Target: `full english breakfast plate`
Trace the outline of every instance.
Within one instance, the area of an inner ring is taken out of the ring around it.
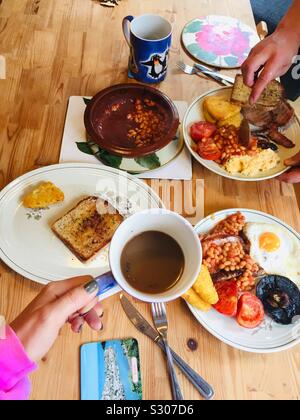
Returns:
[[[218,339],[230,346],[250,353],[274,353],[289,349],[300,343],[300,272],[299,268],[300,236],[295,230],[282,221],[271,215],[259,211],[247,209],[229,209],[214,214],[201,221],[195,228],[200,238],[203,250],[203,262],[202,273],[209,270],[213,282],[209,296],[217,296],[212,305],[200,301],[187,299],[190,310],[202,326]],[[198,291],[195,284],[193,290]]]
[[[235,91],[232,87],[215,89],[200,96],[190,105],[183,122],[183,132],[186,145],[193,157],[202,165],[211,171],[223,177],[239,181],[245,181],[256,182],[271,179],[282,174],[290,169],[288,161],[300,151],[300,123],[290,103],[284,99],[279,98],[277,105],[268,106],[260,104],[250,107],[233,100]],[[244,144],[245,130],[249,138],[248,144]],[[246,129],[242,127],[246,124]]]

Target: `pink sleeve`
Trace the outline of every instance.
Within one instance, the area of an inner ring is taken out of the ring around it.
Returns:
[[[7,326],[5,332],[5,338],[0,340],[0,400],[24,400],[29,398],[31,387],[29,380],[27,376],[29,373],[36,369],[37,366],[30,360],[26,354],[22,344],[11,328]]]

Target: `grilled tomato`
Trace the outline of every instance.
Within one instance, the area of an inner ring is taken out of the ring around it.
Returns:
[[[248,329],[252,329],[256,328],[261,324],[264,319],[265,314],[263,305],[261,301],[257,297],[250,293],[244,293],[240,298],[238,302],[237,317],[237,321],[239,325],[243,327]]]
[[[222,153],[213,140],[209,138],[210,139],[205,139],[198,143],[197,151],[201,158],[208,160],[210,160],[215,161],[220,159],[222,155]]]
[[[214,124],[207,122],[196,122],[198,123],[193,124],[190,130],[190,134],[193,140],[197,143],[203,139],[204,138],[208,138],[212,137],[215,132],[216,132],[217,128]]]
[[[232,317],[236,316],[237,312],[238,300],[238,289],[236,281],[221,281],[215,284],[215,285],[219,298],[219,302],[215,305],[213,305],[216,310],[220,313],[227,316]]]

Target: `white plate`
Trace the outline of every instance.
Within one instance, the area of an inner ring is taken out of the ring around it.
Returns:
[[[235,319],[224,316],[213,309],[207,313],[205,313],[188,304],[191,311],[202,326],[218,339],[232,347],[248,352],[255,353],[273,353],[283,351],[291,348],[300,343],[300,316],[294,325],[288,326],[279,325],[272,321],[270,317],[266,316],[264,323],[259,328],[252,330],[245,329],[239,326]],[[270,215],[258,211],[245,209],[229,209],[214,214],[201,221],[195,228],[198,234],[204,234],[208,232],[219,222],[231,214],[241,211],[246,218],[247,222],[269,223],[279,225],[293,235],[300,241],[300,235],[293,229],[278,219]]]
[[[0,196],[0,258],[10,267],[23,276],[39,283],[46,284],[51,281],[60,280],[80,275],[91,275],[95,277],[109,271],[108,254],[109,245],[101,251],[96,258],[85,264],[81,263],[53,233],[51,229],[51,224],[73,207],[85,196],[96,195],[108,200],[125,216],[144,209],[164,207],[161,200],[145,183],[115,169],[103,168],[93,164],[61,164],[42,168],[26,174],[14,181],[1,191]],[[51,181],[65,193],[65,199],[63,203],[38,212],[33,212],[23,207],[21,200],[24,194],[43,181]]]
[[[226,178],[241,181],[261,181],[274,178],[287,171],[289,168],[284,165],[285,160],[295,155],[300,149],[300,126],[298,118],[296,116],[294,121],[285,132],[285,135],[293,141],[296,145],[294,149],[289,149],[279,146],[279,155],[281,159],[281,163],[275,168],[263,174],[265,175],[258,177],[247,177],[240,175],[231,175],[215,162],[203,159],[193,150],[194,143],[189,133],[190,128],[195,122],[206,121],[202,111],[204,99],[210,96],[218,95],[229,98],[230,100],[232,88],[217,88],[202,95],[193,102],[186,113],[183,123],[183,130],[185,142],[192,156],[202,165],[213,172]]]

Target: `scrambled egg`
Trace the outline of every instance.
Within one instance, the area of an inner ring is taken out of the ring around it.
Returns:
[[[275,152],[270,149],[262,150],[256,155],[254,156],[234,156],[228,160],[225,166],[225,170],[231,174],[240,174],[249,177],[255,177],[259,175],[276,167],[281,161],[279,156]]]
[[[45,208],[49,206],[55,204],[64,200],[64,193],[51,182],[43,182],[35,189],[30,193],[23,198],[23,203],[24,207],[29,208],[36,209],[41,208]]]

